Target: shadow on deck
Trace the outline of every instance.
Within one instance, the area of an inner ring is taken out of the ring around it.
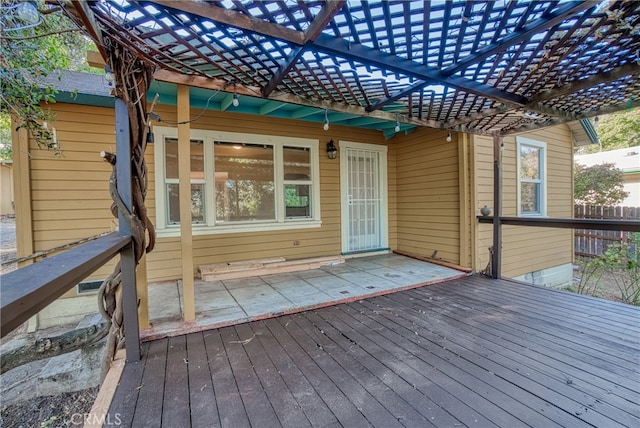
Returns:
[[[533,426],[640,426],[640,308],[504,280],[492,280],[476,276],[291,315],[144,343],[144,360],[125,367],[109,409],[109,417],[135,427],[172,427],[379,426],[450,427],[459,426],[500,427]]]

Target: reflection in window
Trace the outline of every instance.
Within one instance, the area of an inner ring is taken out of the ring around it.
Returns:
[[[519,180],[520,214],[529,215],[544,214],[543,176],[544,176],[544,150],[543,146],[525,144],[521,143],[519,146]]]
[[[215,174],[216,212],[216,222],[228,222],[266,220],[275,220],[276,213],[275,206],[274,150],[272,145],[244,144],[221,142],[216,142],[214,148]]]
[[[192,223],[204,223],[206,218],[205,214],[204,169],[204,145],[202,140],[191,140],[190,150],[191,203]],[[178,140],[174,138],[165,138],[165,174],[167,210],[167,220],[168,224],[180,224],[178,165]]]
[[[285,217],[289,219],[302,218],[310,218],[312,217],[310,200],[311,184],[311,157],[309,148],[299,147],[283,147],[284,173],[284,187]]]

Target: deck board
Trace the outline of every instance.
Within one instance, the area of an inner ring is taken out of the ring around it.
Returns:
[[[407,328],[413,328],[419,333],[419,337],[427,340],[430,346],[421,345],[426,349],[451,362],[466,373],[469,378],[493,388],[487,396],[491,397],[492,402],[509,412],[515,417],[519,415],[527,415],[527,419],[520,422],[540,426],[549,426],[553,423],[559,426],[579,426],[566,412],[578,414],[585,410],[581,402],[585,398],[582,393],[578,393],[564,382],[543,377],[536,377],[534,372],[519,374],[518,365],[505,360],[495,359],[483,353],[501,347],[501,343],[494,343],[492,347],[478,350],[477,342],[479,337],[467,341],[459,336],[456,329],[439,327],[437,335],[429,331],[428,320],[407,313],[403,306],[398,305],[393,312],[396,322]],[[609,426],[612,420],[595,413],[583,424],[594,423],[598,426]],[[563,402],[562,410],[558,409],[553,403]]]
[[[576,367],[573,359],[569,354],[556,359],[541,352],[539,348],[531,346],[530,338],[521,338],[522,333],[505,326],[501,329],[495,329],[472,321],[468,314],[456,314],[446,309],[437,309],[432,307],[435,313],[452,318],[457,324],[456,338],[468,342],[470,346],[483,347],[488,356],[492,359],[506,365],[515,364],[515,369],[526,374],[531,377],[541,377],[545,384],[563,382],[569,385],[580,382],[581,390],[591,394],[601,400],[605,395],[608,401],[617,407],[631,413],[638,406],[630,401],[634,396],[634,391],[616,385],[610,375],[606,377],[610,387],[606,394],[598,386],[600,379],[592,373]],[[492,336],[487,336],[487,332],[500,336],[504,340],[499,340]]]
[[[163,397],[162,414],[162,419],[164,425],[179,427],[191,425],[190,408],[182,405],[190,400],[187,347],[186,336],[177,336],[168,339],[168,343],[165,382],[165,389]]]
[[[165,383],[166,365],[168,345],[168,340],[149,343],[148,354],[144,357],[146,362],[144,372],[140,385],[136,387],[139,391],[133,419],[132,426],[148,427],[161,425],[163,413],[163,402]],[[126,365],[122,377],[128,376],[128,368]]]
[[[191,425],[195,427],[206,426],[219,426],[219,416],[208,360],[208,356],[204,341],[204,337],[203,333],[194,333],[187,336],[187,354],[188,368],[189,398],[191,418]]]
[[[207,403],[212,406],[216,405],[218,409],[220,421],[220,426],[248,427],[250,425],[246,410],[229,362],[229,358],[222,341],[220,330],[203,331],[203,334],[209,361],[209,368],[214,389],[215,398],[215,402]],[[192,407],[192,403],[183,404]],[[214,420],[211,424],[215,425]]]
[[[144,360],[137,364],[127,364],[109,412],[118,413],[126,426],[200,426],[264,427],[345,426],[476,427],[561,426],[640,426],[640,308],[518,283],[476,276],[276,318],[144,343]]]

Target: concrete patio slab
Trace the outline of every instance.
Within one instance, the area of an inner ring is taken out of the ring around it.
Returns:
[[[394,254],[347,259],[346,263],[317,269],[207,282],[199,279],[195,281],[196,321],[186,322],[182,321],[182,281],[169,281],[149,285],[149,292],[151,328],[141,332],[143,339],[148,340],[268,318],[278,314],[291,313],[359,299],[463,276],[463,272],[453,269]]]

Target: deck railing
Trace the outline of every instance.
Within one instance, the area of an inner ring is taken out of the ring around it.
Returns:
[[[91,274],[125,249],[132,244],[130,237],[112,233],[65,252],[45,259],[41,261],[6,274],[2,275],[0,285],[1,302],[0,311],[0,338],[4,336],[19,326]]]
[[[575,249],[576,256],[594,258],[602,255],[612,243],[628,243],[630,236],[630,232],[626,231],[609,230],[605,231],[576,229],[574,233]],[[640,207],[603,206],[585,205],[576,205],[574,208],[574,214],[575,218],[584,219],[612,219],[633,220],[640,221]]]
[[[526,226],[535,227],[574,229],[578,229],[602,231],[617,231],[640,232],[640,221],[636,220],[594,219],[558,218],[530,217],[519,217],[499,216],[496,223],[494,216],[478,216],[478,222],[483,223],[494,224],[494,240],[491,267],[492,276],[497,279],[502,277],[502,262],[501,249],[502,235],[501,231],[502,225]],[[501,243],[496,246],[496,242]]]
[[[124,331],[126,339],[126,361],[136,361],[140,360],[140,333],[139,335],[136,283],[136,258],[132,240],[130,227],[123,211],[119,210],[119,232],[110,234],[63,253],[1,276],[0,284],[1,302],[0,310],[1,338],[58,298],[119,253],[120,261]],[[116,141],[117,193],[128,211],[132,211],[131,169],[132,165],[129,115],[126,104],[122,99],[116,98],[115,102],[116,130]]]

